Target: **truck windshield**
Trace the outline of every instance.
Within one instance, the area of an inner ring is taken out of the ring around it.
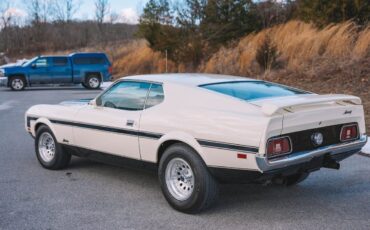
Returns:
[[[238,98],[247,101],[266,98],[271,97],[277,97],[294,95],[299,94],[310,94],[307,92],[281,85],[268,82],[260,81],[239,81],[237,82],[232,82],[214,83],[210,84],[200,85],[200,87]]]
[[[35,57],[31,59],[22,64],[22,66],[27,66],[37,59],[39,58],[37,57]]]

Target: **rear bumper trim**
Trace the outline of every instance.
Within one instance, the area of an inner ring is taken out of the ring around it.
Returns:
[[[348,152],[358,151],[359,152],[364,145],[365,145],[367,141],[367,135],[362,135],[358,140],[350,142],[332,145],[321,147],[311,151],[305,151],[292,154],[280,158],[272,159],[268,160],[266,157],[262,157],[256,156],[256,161],[259,168],[261,172],[268,171],[281,168],[290,166],[310,161],[312,159],[326,154],[330,154],[333,158],[337,155]]]

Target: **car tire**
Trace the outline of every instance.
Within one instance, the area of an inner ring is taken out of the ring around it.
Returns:
[[[24,77],[20,76],[15,76],[10,78],[9,83],[10,88],[14,91],[20,91],[24,90],[26,85],[26,81],[25,81]]]
[[[284,178],[285,180],[284,184],[287,186],[293,186],[298,184],[303,181],[308,177],[310,173],[306,172],[301,172],[303,173],[298,173],[288,176],[287,176]]]
[[[44,168],[54,170],[62,169],[66,167],[69,163],[71,159],[71,154],[63,150],[62,146],[58,143],[54,135],[48,126],[44,125],[37,129],[35,140],[35,150],[37,158],[39,162]]]
[[[83,83],[85,84],[87,89],[99,89],[101,85],[101,80],[100,76],[96,75],[90,75],[85,79],[87,80]]]
[[[209,172],[207,166],[198,154],[189,146],[182,144],[175,144],[166,149],[160,160],[158,171],[158,175],[162,191],[169,204],[176,210],[186,213],[197,213],[210,207],[217,200],[219,191],[217,182]]]

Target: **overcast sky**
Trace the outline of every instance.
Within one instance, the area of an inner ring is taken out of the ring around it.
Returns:
[[[132,23],[137,23],[138,18],[143,7],[148,0],[109,0],[110,6],[110,11],[119,14],[119,20],[123,22]],[[95,0],[75,0],[76,2],[80,2],[80,8],[74,16],[74,18],[79,19],[93,19],[95,11]],[[23,17],[27,16],[25,3],[28,0],[10,0],[10,8],[11,6],[10,12],[16,16],[23,16]]]

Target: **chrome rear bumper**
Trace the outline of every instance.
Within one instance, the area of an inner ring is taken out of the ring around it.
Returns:
[[[367,140],[367,135],[361,135],[360,139],[352,142],[345,143],[326,146],[318,148],[312,151],[307,151],[291,154],[280,158],[269,160],[265,157],[261,157],[257,156],[256,159],[259,169],[263,172],[290,166],[297,164],[308,162],[314,158],[329,154],[334,157],[336,155],[357,150],[360,151],[362,147],[366,144]]]

